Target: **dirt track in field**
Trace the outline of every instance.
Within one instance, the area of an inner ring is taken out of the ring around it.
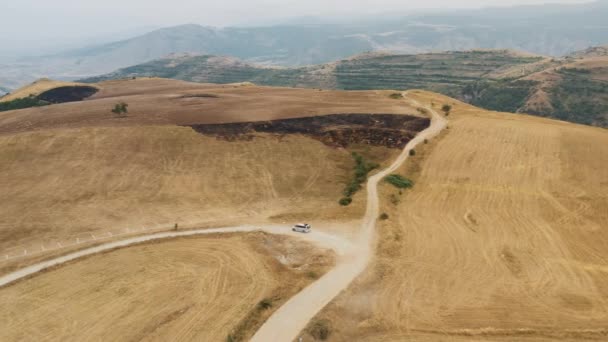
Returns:
[[[368,265],[372,256],[376,234],[375,229],[379,211],[378,184],[388,175],[400,167],[408,159],[410,151],[425,140],[431,139],[441,132],[446,126],[446,120],[431,108],[427,108],[432,114],[431,126],[420,133],[408,143],[396,160],[387,168],[369,178],[366,188],[367,189],[366,210],[359,230],[355,235],[355,244],[348,252],[340,257],[335,268],[330,271],[317,281],[293,297],[274,314],[265,323],[252,338],[251,342],[280,341],[291,341],[298,337],[300,333],[315,315],[339,294],[349,286],[353,280],[363,272]],[[418,102],[414,102],[417,106],[421,106]]]

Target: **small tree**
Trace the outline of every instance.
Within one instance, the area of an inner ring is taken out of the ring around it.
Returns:
[[[113,113],[120,117],[125,117],[128,112],[128,104],[124,102],[119,102],[121,103],[116,104],[114,108],[111,110],[112,112]]]
[[[448,104],[444,104],[442,107],[442,111],[446,114],[444,115],[447,116],[449,115],[452,108],[452,106]]]
[[[413,149],[409,151],[409,155],[411,156],[415,156],[416,155],[416,151]]]

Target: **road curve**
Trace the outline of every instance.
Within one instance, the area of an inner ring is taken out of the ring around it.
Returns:
[[[442,131],[447,125],[445,118],[431,108],[422,105],[417,101],[410,99],[416,106],[427,109],[431,116],[431,125],[409,142],[396,160],[387,168],[369,178],[367,185],[367,203],[366,212],[359,232],[350,251],[340,256],[335,267],[318,280],[294,296],[276,311],[272,315],[256,333],[250,342],[282,342],[295,340],[313,317],[352,282],[359,275],[363,272],[371,259],[375,238],[375,225],[379,212],[378,183],[385,177],[399,168],[407,159],[411,150],[426,139],[431,139]],[[407,97],[407,91],[402,94]]]
[[[262,231],[273,234],[290,235],[313,243],[317,246],[334,250],[338,256],[336,266],[319,279],[291,298],[268,319],[252,338],[252,342],[294,341],[314,316],[353,281],[366,267],[371,259],[375,238],[375,225],[379,212],[378,184],[383,178],[396,170],[407,160],[410,150],[420,143],[437,135],[446,127],[447,122],[441,115],[431,108],[422,105],[413,99],[409,99],[414,105],[427,109],[431,114],[431,125],[409,142],[396,160],[387,168],[369,178],[367,185],[367,207],[360,229],[353,242],[338,236],[328,234],[316,229],[311,234],[296,234],[282,226],[242,226],[223,228],[155,233],[102,244],[38,263],[0,277],[0,287],[4,286],[44,270],[79,258],[114,249],[144,242],[170,238],[200,235]],[[407,97],[407,91],[402,94]]]
[[[351,249],[352,243],[345,239],[338,236],[328,234],[318,231],[308,234],[293,233],[290,229],[283,226],[237,226],[233,227],[194,230],[165,232],[139,236],[117,241],[111,242],[81,250],[59,257],[51,259],[26,267],[0,277],[0,287],[4,286],[54,266],[60,265],[73,260],[98,253],[149,241],[180,237],[184,237],[200,235],[235,233],[262,231],[272,234],[294,236],[312,243],[320,247],[334,250],[339,257]]]

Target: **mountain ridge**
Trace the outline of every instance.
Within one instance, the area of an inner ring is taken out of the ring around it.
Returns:
[[[608,127],[608,58],[602,55],[606,47],[594,47],[560,58],[545,57],[506,49],[494,50],[484,49],[418,54],[389,54],[381,52],[364,53],[329,63],[295,68],[271,67],[248,62],[232,57],[204,55],[181,55],[177,57],[169,57],[122,69],[109,74],[82,80],[86,82],[91,82],[132,77],[159,77],[206,83],[227,83],[250,82],[262,85],[353,90],[386,89],[425,89],[441,93],[487,109],[510,112],[527,113],[591,125]]]

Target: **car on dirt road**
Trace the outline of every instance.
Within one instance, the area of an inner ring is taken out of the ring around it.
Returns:
[[[304,223],[300,223],[293,226],[292,229],[295,232],[306,233],[310,233],[311,229],[311,226],[308,224]]]

